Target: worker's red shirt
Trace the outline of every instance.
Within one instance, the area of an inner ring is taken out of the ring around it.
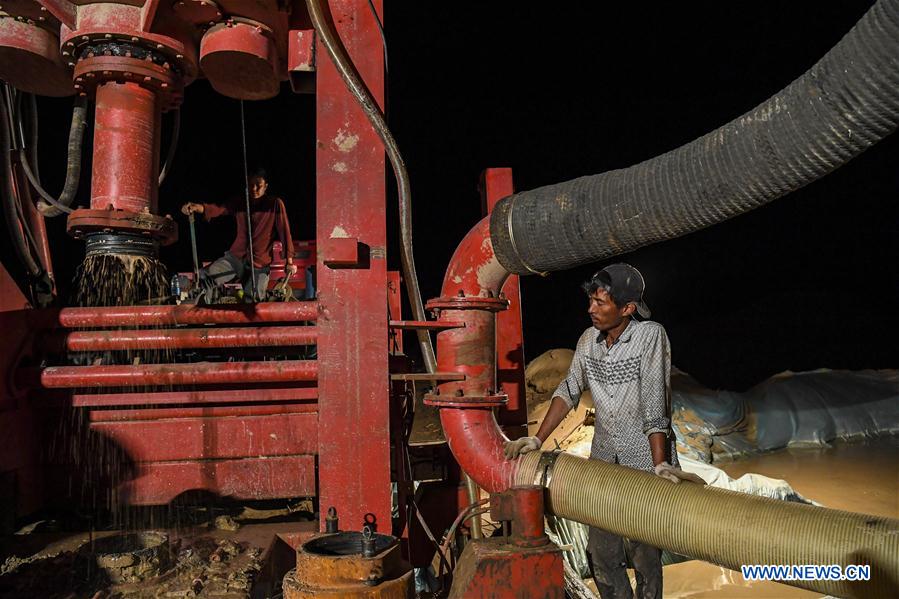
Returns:
[[[275,240],[280,240],[288,253],[293,247],[289,224],[283,200],[275,196],[266,195],[257,200],[251,200],[252,241],[254,254],[253,261],[254,267],[261,268],[269,265],[272,260],[272,247]],[[214,204],[204,204],[204,216],[207,221],[224,215],[234,215],[236,222],[236,235],[229,252],[238,259],[247,259],[247,220],[244,202],[234,202],[221,206]]]

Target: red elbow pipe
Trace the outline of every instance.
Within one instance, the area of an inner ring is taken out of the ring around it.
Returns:
[[[495,357],[495,312],[507,308],[507,301],[497,296],[509,272],[496,260],[489,234],[489,218],[484,218],[463,239],[452,258],[444,279],[441,297],[428,302],[428,308],[439,311],[439,321],[465,322],[465,327],[443,331],[437,335],[437,360],[439,372],[462,372],[466,377],[464,381],[444,383],[425,401],[440,408],[440,417],[449,446],[461,468],[488,492],[499,492],[511,486],[519,462],[504,460],[503,443],[507,440],[497,424],[493,410],[505,402],[505,396],[497,392]]]

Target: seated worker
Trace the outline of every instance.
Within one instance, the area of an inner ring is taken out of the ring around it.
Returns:
[[[269,267],[272,261],[272,247],[275,240],[280,240],[284,248],[293,248],[292,238],[284,204],[281,198],[267,193],[269,177],[264,169],[257,169],[248,175],[252,233],[253,265],[256,277],[255,286],[257,302],[265,298],[269,280]],[[225,215],[233,215],[236,222],[236,235],[230,249],[221,257],[202,270],[200,285],[206,286],[206,302],[213,301],[216,290],[226,283],[237,281],[242,283],[245,290],[251,293],[254,287],[250,277],[250,268],[245,201],[240,200],[221,206],[215,204],[187,203],[180,209],[186,216],[192,213],[203,214],[206,221]],[[293,264],[292,253],[288,252],[285,257],[286,261],[285,272],[288,277],[296,273],[298,268]]]

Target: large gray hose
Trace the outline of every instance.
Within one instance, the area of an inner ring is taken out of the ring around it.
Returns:
[[[899,520],[854,513],[751,495],[685,482],[676,485],[655,475],[598,460],[589,460],[561,452],[549,471],[539,452],[531,452],[521,459],[515,482],[519,485],[546,484],[547,512],[661,548],[737,570],[743,565],[871,565],[869,581],[833,580],[788,580],[786,584],[842,597],[896,597],[899,590]]]
[[[736,216],[792,192],[838,168],[892,132],[899,122],[899,0],[879,0],[843,39],[804,75],[751,111],[712,132],[677,149],[634,166],[516,194],[499,201],[491,216],[491,237],[497,257],[509,271],[520,274],[560,270],[621,254],[662,240],[671,239]]]

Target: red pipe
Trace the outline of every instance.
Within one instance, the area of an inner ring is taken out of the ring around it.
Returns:
[[[90,422],[128,422],[140,420],[155,420],[173,418],[204,418],[238,416],[258,416],[288,414],[317,414],[317,405],[251,405],[245,406],[184,407],[112,410],[92,410],[89,416]]]
[[[289,388],[265,388],[175,391],[156,392],[72,394],[70,404],[74,407],[100,407],[119,406],[222,403],[255,403],[316,400],[318,396],[318,387],[293,387]]]
[[[68,328],[100,328],[113,327],[193,325],[206,324],[248,324],[264,322],[292,322],[317,320],[319,313],[319,304],[315,302],[274,303],[225,305],[218,307],[200,307],[185,304],[177,305],[105,307],[64,308],[59,311],[58,321],[60,326]]]
[[[149,349],[227,348],[313,345],[317,338],[317,328],[306,326],[286,326],[280,327],[217,328],[78,331],[56,333],[49,341],[49,346],[61,351],[93,351]]]
[[[96,98],[91,201],[91,209],[117,209],[138,213],[145,212],[156,213],[157,203],[161,109],[156,93],[135,83],[108,82],[97,87]]]
[[[184,364],[155,364],[47,367],[40,372],[40,383],[44,388],[109,387],[126,387],[160,385],[201,385],[212,384],[313,381],[317,378],[317,362],[313,360],[292,360],[286,361],[222,362],[203,362]]]
[[[466,327],[443,331],[437,335],[437,359],[439,372],[460,372],[466,374],[466,380],[439,385],[440,396],[482,397],[496,393],[495,340],[495,314],[493,309],[462,309],[440,309],[440,320],[464,322]],[[511,486],[518,463],[505,460],[503,456],[503,443],[508,439],[501,433],[491,407],[461,406],[456,407],[440,406],[440,417],[449,446],[461,468],[488,492],[500,492]],[[489,234],[489,217],[485,217],[464,238],[453,255],[444,279],[441,298],[435,302],[446,304],[458,301],[461,308],[466,300],[475,306],[479,300],[496,298],[509,274],[496,259]]]

